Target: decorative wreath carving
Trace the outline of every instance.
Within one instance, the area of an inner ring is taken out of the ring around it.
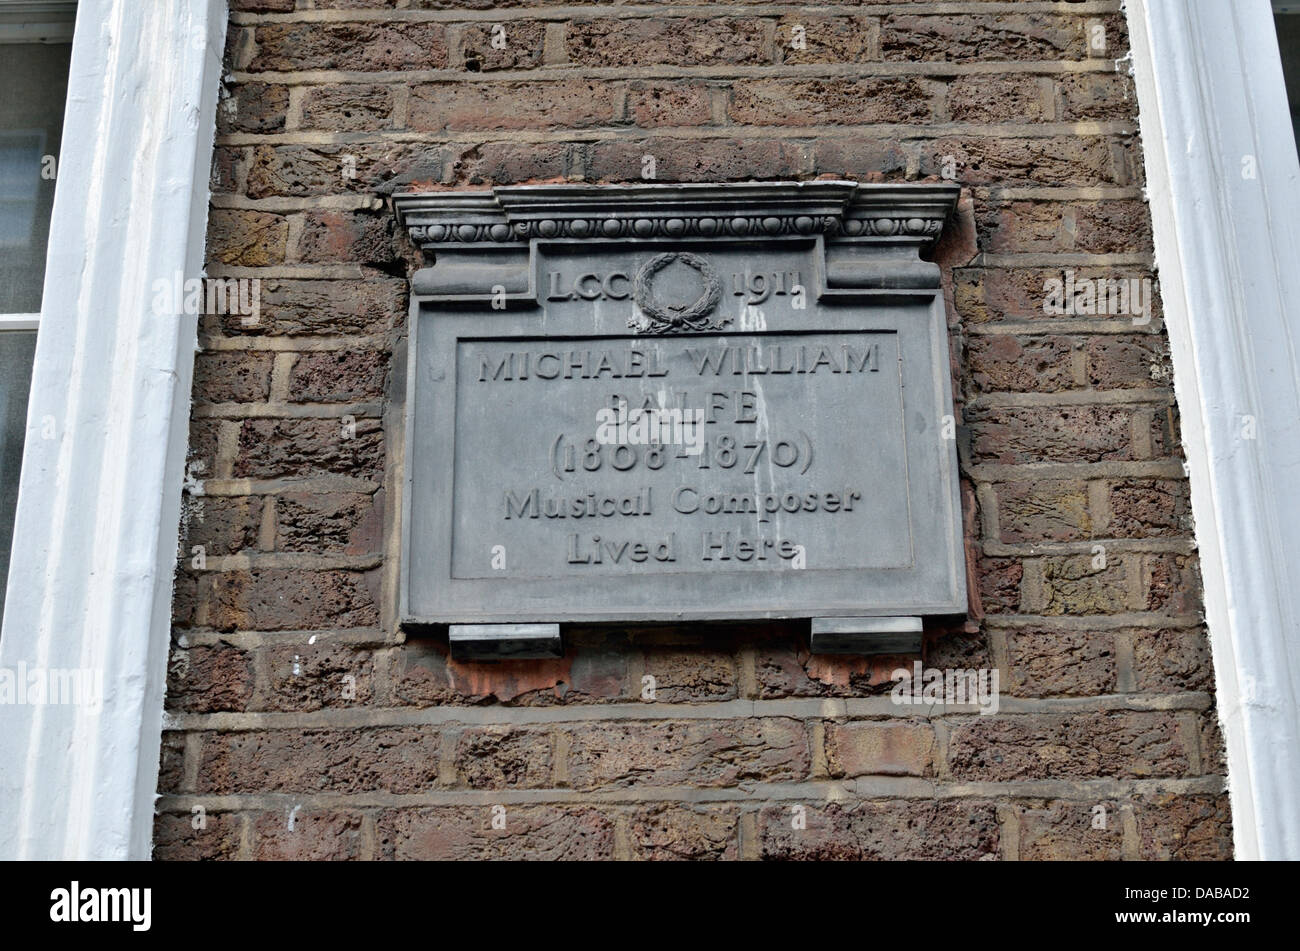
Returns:
[[[637,272],[634,279],[635,301],[644,321],[639,324],[634,316],[628,324],[639,332],[663,334],[719,329],[724,321],[713,321],[710,317],[721,299],[721,284],[715,271],[706,259],[689,252],[671,252],[658,255],[645,263]],[[698,300],[687,306],[660,306],[654,294],[653,278],[672,263],[679,261],[697,271],[704,280],[705,290]]]

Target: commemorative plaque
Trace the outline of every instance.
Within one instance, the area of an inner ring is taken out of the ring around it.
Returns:
[[[451,624],[453,634],[519,654],[531,638],[554,638],[560,623],[808,618],[823,649],[863,649],[864,640],[918,632],[923,615],[962,613],[966,606],[947,337],[937,266],[922,259],[958,198],[955,186],[823,182],[731,185],[519,186],[480,192],[397,196],[398,214],[430,264],[413,277],[404,458],[401,615],[408,625]]]

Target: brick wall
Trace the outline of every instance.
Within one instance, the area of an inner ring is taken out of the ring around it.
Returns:
[[[1151,278],[1152,245],[1131,81],[1114,67],[1127,48],[1118,2],[954,2],[696,5],[425,0],[234,0],[213,175],[208,273],[262,280],[260,322],[205,316],[197,368],[156,830],[156,857],[1087,858],[1230,858],[1230,815],[1166,341],[1160,318],[1044,314],[1044,282],[1054,276]],[[481,187],[518,182],[639,180],[648,154],[660,182],[846,177],[874,182],[956,177],[967,189],[939,251],[949,305],[972,596],[970,619],[927,631],[926,666],[998,669],[1003,700],[993,717],[892,704],[889,671],[912,660],[810,657],[805,634],[785,625],[573,632],[563,660],[462,666],[437,641],[403,639],[395,624],[396,429],[408,275],[421,262],[396,229],[384,196],[398,190]]]

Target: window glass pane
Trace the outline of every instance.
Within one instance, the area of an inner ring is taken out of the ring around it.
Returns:
[[[22,461],[28,399],[36,341],[36,331],[2,331],[0,335],[0,617],[4,616],[4,581],[7,577],[20,470]]]
[[[64,109],[71,44],[30,44],[0,44],[0,313],[36,313],[40,311],[46,251]]]

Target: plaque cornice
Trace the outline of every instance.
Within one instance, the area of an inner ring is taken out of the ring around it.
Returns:
[[[935,243],[959,196],[959,186],[946,184],[862,184],[849,181],[816,181],[719,184],[547,185],[501,186],[490,191],[399,194],[393,198],[399,220],[417,246],[430,252],[443,248],[487,248],[525,244],[533,240],[575,240],[597,242],[640,240],[747,240],[822,236],[836,242],[910,247],[919,252]]]

